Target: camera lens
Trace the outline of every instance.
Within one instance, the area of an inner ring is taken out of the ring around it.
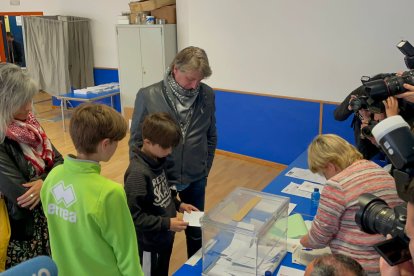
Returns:
[[[395,225],[395,214],[394,210],[389,207],[383,200],[370,194],[363,194],[359,197],[359,201],[360,209],[356,213],[355,217],[355,221],[362,231],[371,234],[381,234],[385,236],[392,233]]]
[[[370,126],[366,126],[362,128],[361,127],[361,132],[364,137],[369,138],[373,137],[372,132],[372,127]]]
[[[365,89],[369,96],[375,101],[381,101],[387,99],[389,95],[389,92],[387,82],[383,80],[375,80],[368,82],[364,83]]]
[[[392,96],[399,94],[406,91],[406,90],[403,86],[403,85],[405,81],[403,77],[397,76],[395,76],[385,80],[385,82],[388,87],[389,95]]]

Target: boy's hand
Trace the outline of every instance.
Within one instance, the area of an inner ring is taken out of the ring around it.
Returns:
[[[181,218],[174,217],[176,218],[170,218],[170,230],[176,232],[181,232],[181,231],[186,229],[188,224],[188,222],[184,222]]]
[[[191,213],[191,211],[199,211],[199,209],[198,209],[194,206],[190,204],[182,203],[180,205],[179,212],[183,213],[185,210],[187,213]]]

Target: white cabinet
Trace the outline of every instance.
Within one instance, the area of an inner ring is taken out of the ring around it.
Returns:
[[[128,107],[133,107],[137,92],[140,88],[145,87],[162,80],[166,69],[171,63],[177,52],[176,24],[167,24],[165,25],[117,25],[116,29],[117,34],[119,73],[119,77],[121,93],[121,100],[123,108]]]

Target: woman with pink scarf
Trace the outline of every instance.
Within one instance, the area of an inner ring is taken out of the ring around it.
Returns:
[[[62,156],[53,146],[32,112],[32,99],[38,91],[38,87],[35,82],[16,65],[3,63],[0,67],[0,195],[5,198],[11,227],[11,236],[7,252],[6,269],[23,261],[39,255],[50,255],[48,234],[46,220],[41,207],[39,193],[45,178],[50,170],[55,166],[63,162]]]

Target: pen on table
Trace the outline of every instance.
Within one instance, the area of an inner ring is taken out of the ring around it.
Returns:
[[[312,251],[312,248],[302,248],[303,251]]]

